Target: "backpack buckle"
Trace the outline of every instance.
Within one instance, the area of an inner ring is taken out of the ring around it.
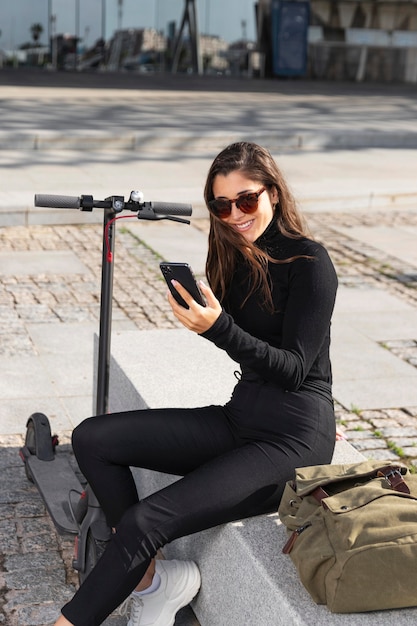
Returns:
[[[388,484],[392,489],[405,493],[411,493],[406,483],[403,479],[400,469],[396,468],[390,468],[389,471],[382,471],[378,472],[378,475],[383,476],[386,480]]]

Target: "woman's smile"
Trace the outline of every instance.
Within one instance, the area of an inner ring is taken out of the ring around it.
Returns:
[[[244,222],[235,223],[234,225],[239,232],[245,231],[251,228],[251,227],[255,221],[254,219],[251,219]]]

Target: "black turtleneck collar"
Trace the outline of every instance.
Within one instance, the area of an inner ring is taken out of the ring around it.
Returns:
[[[262,234],[255,240],[254,244],[259,248],[265,252],[270,253],[276,249],[277,242],[280,237],[280,232],[278,228],[278,223],[276,215],[274,214],[270,222]]]

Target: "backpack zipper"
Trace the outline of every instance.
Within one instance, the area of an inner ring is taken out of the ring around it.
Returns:
[[[298,536],[305,530],[309,527],[312,526],[312,522],[306,522],[305,524],[299,527],[293,531],[288,540],[284,546],[282,550],[282,553],[286,554],[290,553],[293,547]]]

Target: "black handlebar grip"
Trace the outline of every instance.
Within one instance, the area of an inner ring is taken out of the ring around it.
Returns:
[[[192,206],[188,204],[173,203],[163,202],[151,202],[150,204],[152,208],[156,215],[188,216],[192,216]]]
[[[75,209],[79,209],[81,201],[80,197],[68,196],[61,195],[39,194],[35,194],[35,206],[42,207],[54,208]]]

